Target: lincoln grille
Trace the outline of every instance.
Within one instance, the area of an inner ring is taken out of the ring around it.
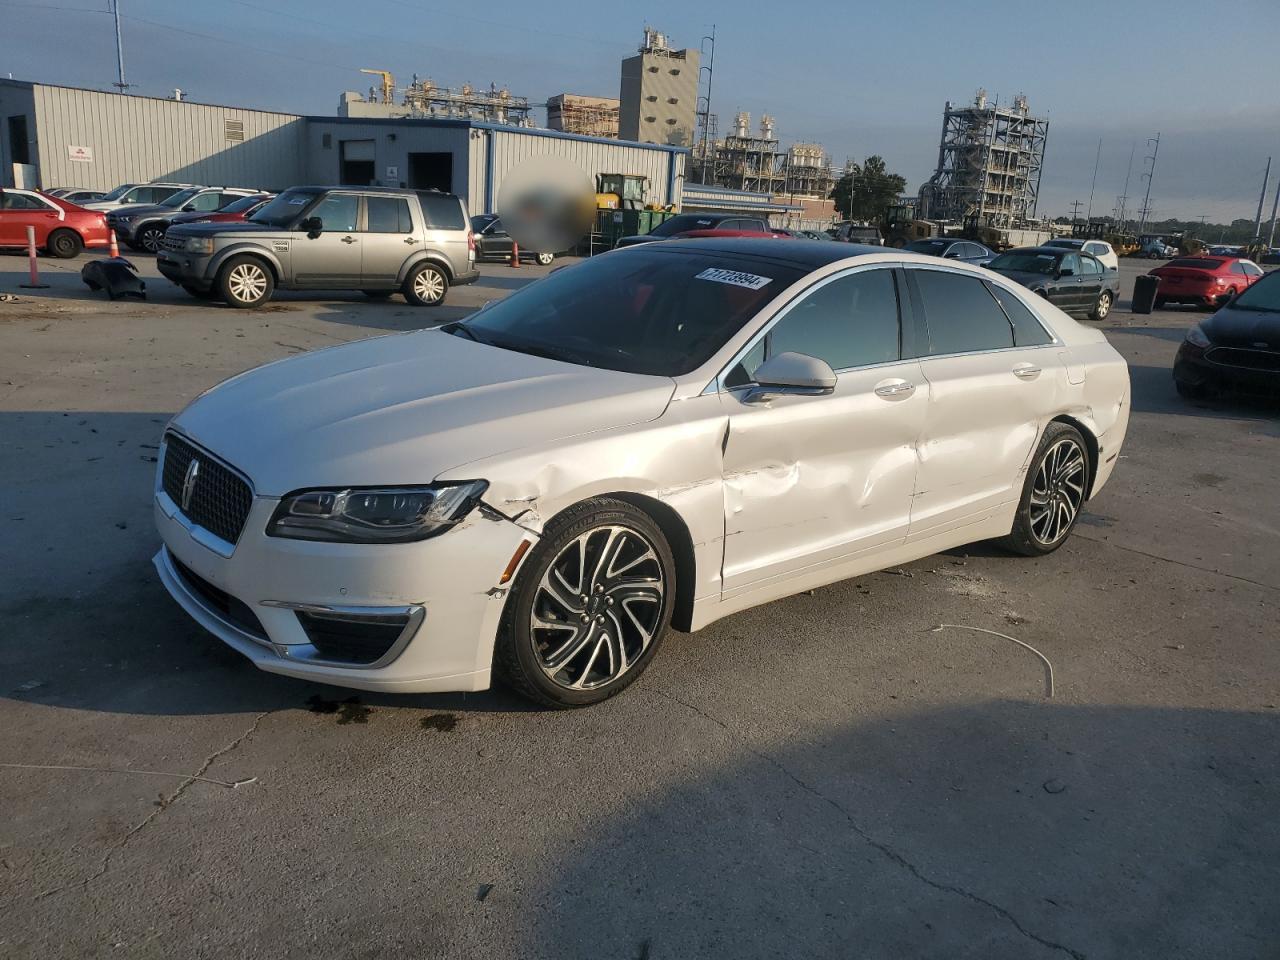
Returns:
[[[202,527],[228,543],[235,544],[245,524],[252,502],[252,493],[248,485],[241,477],[213,458],[175,434],[166,435],[166,446],[161,486],[190,522]],[[198,471],[192,486],[189,504],[183,509],[183,491],[188,469],[193,460],[199,460]]]

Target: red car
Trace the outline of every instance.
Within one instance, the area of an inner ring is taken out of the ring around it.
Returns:
[[[184,223],[231,222],[243,221],[254,212],[275,196],[276,194],[264,193],[250,196],[240,197],[214,211],[197,211],[176,215],[169,221],[169,225]]]
[[[672,239],[705,238],[725,238],[729,237],[742,238],[758,238],[795,239],[794,235],[784,230],[772,230],[718,229],[712,228],[686,231],[674,235]]]
[[[27,226],[34,226],[36,246],[55,257],[68,258],[76,256],[85,248],[100,249],[109,247],[110,242],[105,213],[85,209],[75,204],[28,190],[5,188],[0,190],[0,247],[25,247],[27,243]]]
[[[1155,305],[1158,309],[1168,303],[1191,303],[1207,307],[1215,307],[1227,301],[1254,283],[1264,275],[1264,271],[1251,260],[1232,257],[1197,256],[1178,258],[1150,271],[1149,275],[1160,278]]]

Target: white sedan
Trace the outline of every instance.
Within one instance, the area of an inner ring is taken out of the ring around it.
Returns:
[[[1044,246],[1075,250],[1090,254],[1100,261],[1108,271],[1119,271],[1119,259],[1114,249],[1108,242],[1100,240],[1089,240],[1074,238],[1059,238],[1048,241]]]
[[[155,517],[163,543],[154,561],[169,592],[199,623],[267,671],[354,688],[398,692],[482,690],[497,676],[543,704],[572,707],[602,700],[627,687],[651,661],[670,625],[688,631],[761,603],[971,542],[998,538],[1019,554],[1046,555],[1060,546],[1116,464],[1129,416],[1127,365],[1101,335],[990,271],[901,252],[851,254],[845,245],[742,238],[643,244],[564,268],[467,318],[437,329],[359,341],[277,362],[234,377],[197,398],[166,429],[155,489]]]

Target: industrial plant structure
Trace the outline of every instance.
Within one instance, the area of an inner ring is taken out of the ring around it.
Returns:
[[[619,137],[619,121],[620,103],[618,99],[563,93],[549,97],[547,104],[547,125],[549,129],[582,135],[612,138]]]
[[[834,178],[829,158],[821,144],[797,143],[784,151],[777,136],[774,118],[766,114],[760,118],[758,135],[752,135],[750,113],[740,112],[735,116],[733,133],[721,139],[708,138],[704,155],[702,143],[696,144],[691,164],[696,182],[752,192],[759,192],[800,199],[826,199],[832,189]],[[708,119],[709,127],[716,120],[713,116]]]
[[[500,88],[491,83],[488,90],[478,90],[466,83],[459,89],[439,86],[429,78],[420,79],[415,73],[410,84],[404,88],[400,103],[395,100],[396,89],[394,76],[386,71],[367,70],[383,78],[380,89],[370,88],[367,98],[353,92],[343,93],[339,106],[339,116],[368,119],[426,118],[431,117],[469,120],[526,127],[534,127],[528,98],[514,95],[506,88]]]
[[[971,222],[1004,230],[1035,217],[1049,120],[1031,116],[1025,95],[1015,97],[1010,107],[1000,108],[998,101],[989,104],[985,90],[979,90],[971,104],[960,106],[946,103],[936,172],[920,190],[919,217],[936,221]]]
[[[646,27],[643,42],[637,55],[623,60],[621,66],[620,89],[619,134],[622,139],[684,147],[691,146],[694,138],[700,55],[698,50],[670,48],[666,35]]]

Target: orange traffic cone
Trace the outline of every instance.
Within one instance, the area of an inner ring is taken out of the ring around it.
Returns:
[[[116,258],[120,257],[116,233],[113,228],[110,232],[110,243],[109,254],[111,258]]]
[[[518,243],[513,240],[512,247],[512,251],[510,263],[511,267],[516,268],[520,267],[519,254],[519,248]]]

